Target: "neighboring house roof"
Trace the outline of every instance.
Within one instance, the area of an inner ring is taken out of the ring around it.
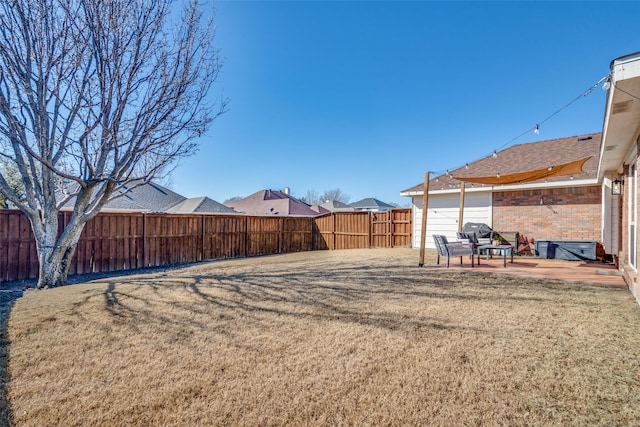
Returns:
[[[450,172],[450,175],[444,174],[431,178],[429,182],[429,192],[441,190],[455,189],[460,187],[460,182],[451,176],[468,177],[481,177],[500,174],[514,174],[558,165],[585,158],[590,157],[583,166],[583,172],[569,176],[550,177],[546,179],[532,182],[532,184],[541,184],[547,182],[564,182],[584,180],[596,180],[602,133],[592,133],[583,135],[515,145]],[[423,182],[403,191],[400,194],[410,195],[417,192],[422,193]],[[467,188],[472,187],[496,188],[495,186],[474,183],[476,184],[467,184]]]
[[[316,216],[330,211],[318,206],[313,207],[290,195],[282,191],[272,190],[261,190],[243,199],[227,202],[226,206],[230,207],[239,212],[249,215],[257,215],[302,216]]]
[[[114,193],[112,196],[117,198],[111,200],[104,206],[103,210],[126,210],[158,212],[166,212],[169,208],[187,199],[183,196],[178,194],[167,188],[152,182],[136,186],[132,186],[129,190],[125,185],[125,188]]]
[[[374,198],[366,198],[359,201],[348,204],[357,210],[372,209],[393,209],[394,206],[386,203]]]
[[[135,181],[133,184],[115,192],[111,197],[116,197],[111,200],[103,207],[102,211],[139,211],[161,213],[238,213],[231,209],[207,197],[187,198],[159,184],[152,182],[135,186]],[[76,199],[72,199],[65,204],[65,208],[72,208]]]
[[[186,199],[167,210],[167,213],[226,213],[230,214],[238,212],[214,200],[207,197],[198,197]]]
[[[355,208],[344,203],[336,200],[330,200],[323,203],[320,206],[323,208],[328,210],[332,212],[340,212],[355,211]]]
[[[312,205],[310,205],[311,210],[315,212],[319,215],[322,215],[330,212],[329,210],[325,208],[320,205],[316,204]]]

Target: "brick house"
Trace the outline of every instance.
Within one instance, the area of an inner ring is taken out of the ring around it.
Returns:
[[[619,180],[620,195],[613,195],[604,201],[603,211],[608,214],[609,220],[605,219],[604,224],[611,224],[615,227],[619,245],[616,252],[619,268],[636,300],[640,302],[640,286],[638,282],[638,248],[639,242],[637,230],[639,197],[638,184],[638,171],[640,152],[640,52],[615,59],[611,62],[603,128],[602,143],[598,168],[598,178],[606,182]],[[611,193],[610,188],[607,193]]]
[[[497,185],[466,183],[463,222],[484,222],[498,232],[519,232],[521,239],[585,240],[596,241],[600,252],[615,253],[617,240],[609,226],[603,227],[603,201],[607,196],[598,180],[597,172],[601,137],[600,132],[577,136],[515,145],[450,172],[430,178],[426,247],[435,248],[431,235],[441,233],[454,240],[458,226],[461,181],[453,178],[515,175],[536,169],[552,171],[555,166],[577,161],[582,167],[572,174],[561,176],[549,176],[535,181],[504,185]],[[421,234],[423,182],[400,193],[412,199],[414,229],[412,247],[419,247]]]

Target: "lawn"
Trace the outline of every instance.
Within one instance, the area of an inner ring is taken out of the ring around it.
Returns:
[[[640,310],[628,291],[619,287],[417,267],[418,251],[405,249],[316,252],[206,263],[176,269],[102,279],[56,289],[28,293],[14,304],[8,323],[10,381],[5,391],[15,426],[75,425],[220,425],[239,426],[284,425],[304,426],[457,425],[640,425]]]

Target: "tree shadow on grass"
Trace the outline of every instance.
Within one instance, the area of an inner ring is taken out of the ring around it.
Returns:
[[[180,335],[187,329],[195,328],[234,336],[233,330],[224,328],[226,322],[241,318],[244,323],[260,329],[272,326],[263,324],[265,316],[356,324],[390,330],[459,329],[456,325],[445,324],[441,319],[423,314],[410,318],[396,313],[360,305],[380,293],[388,296],[399,297],[416,294],[410,291],[405,294],[399,289],[377,289],[360,284],[350,285],[341,281],[319,279],[308,274],[293,274],[277,271],[273,274],[256,272],[215,275],[190,274],[186,276],[166,277],[139,277],[129,283],[118,280],[106,281],[103,293],[105,310],[119,321],[126,321],[131,328],[142,324],[158,326],[167,336]],[[171,299],[161,295],[166,285],[193,295],[195,299]],[[158,299],[151,302],[137,291],[141,286],[158,295]],[[163,310],[162,306],[172,308],[168,311]],[[195,315],[201,315],[200,321]]]
[[[335,262],[329,263],[315,262],[308,266],[270,264],[229,271],[213,269],[208,271],[181,269],[161,271],[147,275],[141,275],[129,280],[118,278],[104,281],[105,287],[103,294],[105,308],[118,322],[125,322],[133,328],[143,325],[156,327],[172,339],[180,339],[194,329],[200,329],[233,337],[238,326],[232,322],[242,319],[243,325],[259,329],[272,327],[270,323],[265,323],[265,317],[315,320],[359,325],[397,331],[454,330],[465,332],[487,333],[487,328],[449,320],[446,316],[430,315],[428,310],[423,311],[407,308],[404,312],[380,306],[378,301],[396,301],[401,307],[407,301],[418,299],[426,305],[440,301],[457,305],[478,303],[502,306],[538,304],[542,306],[563,299],[568,291],[586,293],[602,287],[597,285],[467,271],[436,269],[429,270],[392,263],[381,266],[363,265]],[[195,299],[171,297],[171,289],[190,294]],[[565,300],[565,304],[583,305],[590,303],[581,300],[574,302]]]
[[[6,426],[10,425],[11,418],[11,411],[8,399],[7,386],[9,383],[9,373],[8,369],[9,353],[8,320],[14,301],[22,295],[24,289],[20,288],[4,290],[0,292],[0,426]]]
[[[471,303],[475,301],[495,302],[508,301],[519,303],[544,303],[547,299],[532,292],[536,286],[515,278],[484,275],[453,271],[431,271],[426,275],[422,269],[393,266],[347,266],[335,265],[315,266],[311,268],[296,268],[273,266],[265,270],[252,270],[227,273],[216,271],[212,274],[167,271],[162,274],[138,277],[131,281],[115,280],[106,281],[104,295],[105,309],[117,319],[134,319],[138,322],[155,324],[167,332],[172,326],[182,331],[185,327],[206,329],[221,322],[212,320],[196,321],[193,315],[199,314],[217,319],[230,319],[242,317],[244,321],[260,327],[263,316],[268,315],[313,319],[317,321],[334,321],[390,330],[467,330],[475,328],[451,323],[442,318],[430,316],[426,313],[415,313],[410,317],[375,306],[376,301],[389,300],[403,301],[418,298],[427,301],[445,300]],[[176,310],[170,314],[159,307],[154,307],[146,298],[129,287],[121,288],[119,284],[141,285],[159,296],[159,300]],[[196,300],[182,299],[172,300],[159,295],[166,286],[182,289],[195,296]]]
[[[9,381],[8,364],[8,355],[9,357],[7,326],[11,303],[6,304],[0,303],[0,425],[5,426],[10,425],[11,414],[7,394],[7,386]]]

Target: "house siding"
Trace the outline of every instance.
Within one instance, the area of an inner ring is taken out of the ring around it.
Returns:
[[[435,250],[435,244],[432,237],[433,234],[444,234],[448,239],[455,240],[458,228],[460,194],[430,194],[427,222],[427,233],[425,247]],[[464,211],[463,224],[469,222],[478,222],[485,223],[491,226],[491,196],[489,192],[466,193]],[[419,248],[422,230],[422,196],[413,198],[413,248]]]
[[[601,243],[602,199],[602,190],[600,185],[593,186],[558,188],[512,191],[497,191],[493,193],[492,201],[493,209],[493,229],[499,231],[518,231],[523,237],[536,239],[579,240],[593,240]]]
[[[640,303],[640,285],[638,282],[638,271],[629,262],[629,191],[633,189],[637,182],[629,182],[634,179],[629,175],[629,165],[624,165],[624,175],[626,175],[626,184],[622,188],[623,191],[620,197],[621,231],[620,229],[621,241],[620,250],[618,254],[619,258],[619,268],[628,287],[636,300]],[[636,247],[640,247],[640,233],[636,232]],[[640,198],[640,192],[635,191],[635,195],[636,199]],[[640,146],[640,138],[638,138],[638,143]],[[640,200],[636,200],[637,204]]]

